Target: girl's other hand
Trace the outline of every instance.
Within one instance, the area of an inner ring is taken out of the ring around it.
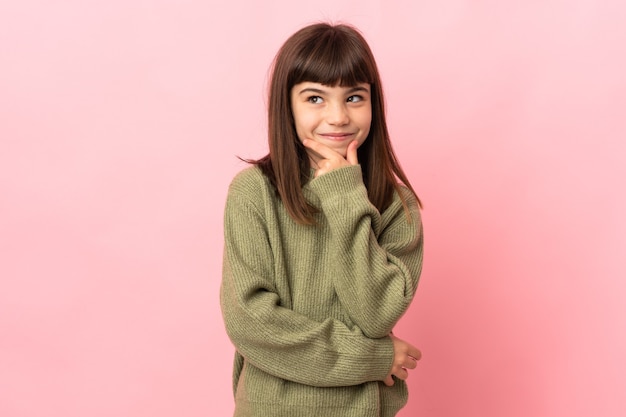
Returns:
[[[389,335],[392,340],[394,349],[394,358],[391,370],[383,382],[388,386],[392,386],[394,383],[393,376],[401,380],[405,380],[409,377],[408,369],[415,369],[417,365],[417,360],[421,359],[421,352],[417,348],[401,339],[398,338],[392,334]]]
[[[358,165],[357,151],[358,143],[356,140],[351,142],[346,149],[346,157],[327,146],[321,143],[306,138],[302,143],[306,148],[310,150],[309,155],[311,159],[312,165],[315,169],[315,177],[318,177],[335,169],[352,165]]]

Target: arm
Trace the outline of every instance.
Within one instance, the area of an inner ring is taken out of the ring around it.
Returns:
[[[235,185],[230,188],[225,211],[225,244],[221,304],[227,332],[239,352],[254,366],[280,378],[304,384],[320,386],[347,386],[375,380],[384,380],[391,368],[394,355],[393,343],[389,337],[370,339],[357,327],[349,328],[340,321],[328,319],[321,323],[281,306],[279,291],[275,286],[272,250],[267,239],[266,226],[263,211],[255,205],[254,190],[260,188]]]
[[[343,305],[356,325],[369,337],[376,338],[388,335],[411,302],[416,290],[421,269],[423,252],[422,225],[416,200],[405,188],[409,208],[410,220],[408,220],[400,198],[396,195],[390,207],[381,215],[368,199],[367,192],[362,180],[359,165],[340,168],[316,178],[310,183],[311,190],[320,198],[321,208],[329,223],[333,235],[331,252],[335,258],[335,289]]]
[[[303,145],[310,149],[319,168],[310,184],[310,188],[320,199],[323,212],[332,227],[336,272],[335,288],[339,298],[353,321],[369,337],[376,338],[389,334],[410,303],[416,290],[422,264],[423,250],[422,227],[419,209],[415,197],[405,189],[411,219],[407,220],[400,198],[396,194],[390,207],[381,215],[368,199],[367,191],[363,183],[357,157],[357,143],[353,142],[348,146],[345,157],[320,143],[304,139]]]

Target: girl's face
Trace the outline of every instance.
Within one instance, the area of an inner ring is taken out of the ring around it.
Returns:
[[[291,91],[291,104],[297,135],[300,140],[310,139],[320,143],[338,152],[345,158],[348,144],[356,140],[359,146],[365,141],[369,133],[372,118],[370,94],[370,84],[362,83],[352,87],[329,86],[313,82],[302,82],[294,86]]]

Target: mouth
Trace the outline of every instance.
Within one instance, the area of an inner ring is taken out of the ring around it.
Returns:
[[[325,133],[319,134],[319,136],[325,139],[335,141],[342,141],[353,138],[355,135],[354,133],[340,132],[331,132],[329,133]]]

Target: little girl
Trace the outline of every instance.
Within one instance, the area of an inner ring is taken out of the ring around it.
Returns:
[[[221,304],[227,332],[236,348],[233,381],[236,407],[234,416],[285,417],[393,417],[406,403],[408,396],[405,380],[421,355],[419,349],[391,334],[394,326],[409,306],[417,287],[422,265],[423,245],[419,202],[392,149],[386,124],[381,83],[373,54],[361,34],[347,25],[314,24],[298,31],[285,42],[274,60],[269,96],[269,153],[238,174],[230,184],[225,211],[225,244]]]

